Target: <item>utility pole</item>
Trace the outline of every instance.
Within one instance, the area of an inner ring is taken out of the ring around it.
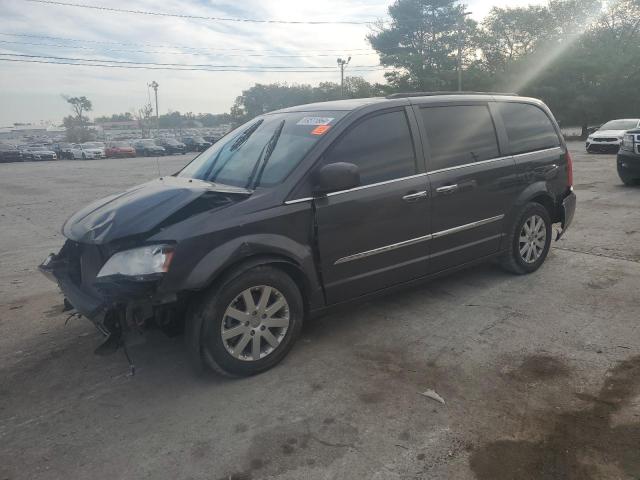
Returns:
[[[344,60],[345,59],[339,58],[337,59],[337,63],[340,68],[341,72],[341,98],[344,98],[344,71],[345,67],[350,63],[351,58],[349,55],[348,59]]]
[[[154,79],[148,86],[154,89],[155,95],[156,118],[156,123],[157,137],[159,137],[159,123],[158,102],[158,89],[159,85]]]
[[[472,14],[472,12],[465,12],[466,5],[462,5],[459,19],[458,40],[457,70],[458,78],[458,91],[462,91],[462,65],[464,45],[464,37],[463,39],[465,17]]]

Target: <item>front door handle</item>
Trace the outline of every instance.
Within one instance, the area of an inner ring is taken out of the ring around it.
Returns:
[[[453,193],[458,190],[458,185],[456,184],[454,185],[447,185],[437,188],[436,191],[437,193],[448,194]]]
[[[421,192],[410,193],[402,197],[403,200],[407,202],[414,202],[423,199],[428,198],[428,192],[426,191],[419,191]]]

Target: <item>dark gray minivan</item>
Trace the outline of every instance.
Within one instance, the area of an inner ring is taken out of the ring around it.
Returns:
[[[62,228],[67,241],[57,255],[50,254],[40,269],[58,283],[65,296],[65,305],[90,319],[108,337],[97,353],[113,351],[152,325],[171,333],[184,331],[189,355],[195,365],[231,375],[249,375],[264,371],[282,360],[298,336],[304,319],[343,304],[492,259],[499,259],[508,270],[520,274],[534,272],[545,261],[553,237],[552,224],[559,224],[558,238],[568,227],[575,211],[571,159],[551,111],[539,100],[499,94],[411,94],[303,105],[263,115],[235,129],[173,176],[161,178],[91,204],[73,215]]]

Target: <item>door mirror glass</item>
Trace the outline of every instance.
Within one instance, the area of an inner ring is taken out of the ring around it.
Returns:
[[[351,189],[360,185],[360,177],[359,168],[351,163],[339,162],[325,165],[316,173],[314,193],[319,194],[324,194],[332,192]]]

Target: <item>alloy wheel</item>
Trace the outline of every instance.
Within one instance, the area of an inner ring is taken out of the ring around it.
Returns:
[[[525,221],[521,230],[519,238],[519,250],[522,260],[529,264],[535,263],[543,254],[547,240],[547,229],[544,221],[540,215],[533,215]]]
[[[246,289],[234,298],[225,311],[221,326],[221,336],[223,344],[228,353],[238,360],[247,361],[257,361],[266,357],[276,350],[285,337],[290,324],[290,310],[286,299],[282,293],[275,288],[265,285],[261,285]]]

